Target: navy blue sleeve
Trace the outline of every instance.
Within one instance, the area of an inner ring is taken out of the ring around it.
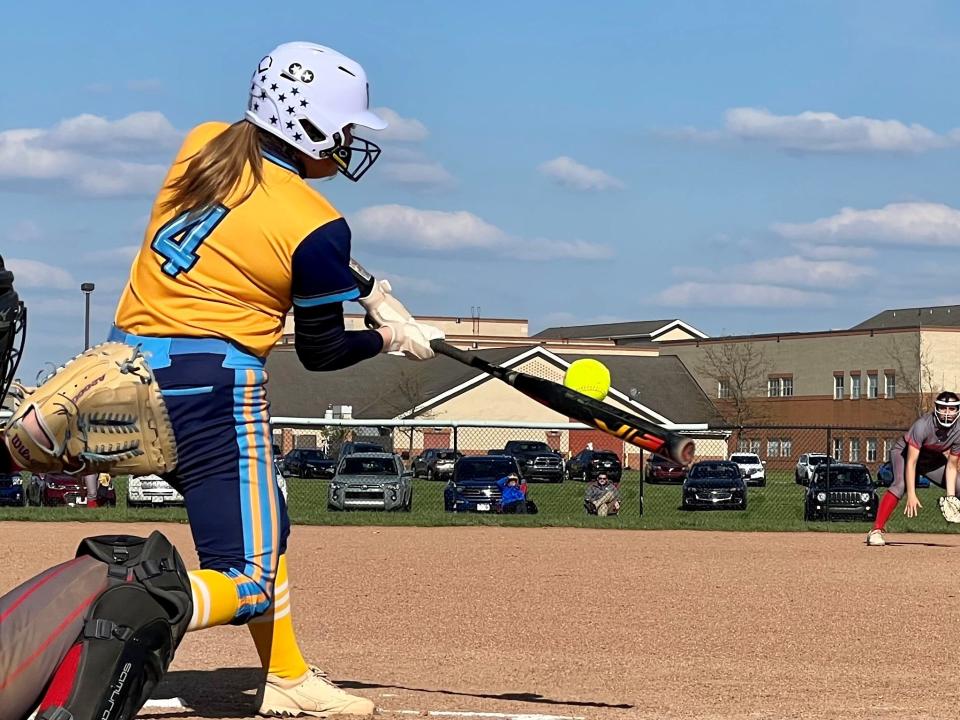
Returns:
[[[292,302],[295,307],[310,307],[356,299],[361,294],[350,269],[351,235],[349,227],[342,217],[318,227],[300,242],[292,257]]]
[[[347,331],[344,326],[342,301],[355,299],[361,295],[350,267],[351,235],[347,223],[340,217],[314,230],[298,246],[292,257],[292,293],[295,330],[295,348],[302,364],[310,371],[329,371],[348,367],[381,353],[383,343],[381,335],[375,330]]]
[[[348,331],[344,328],[342,304],[335,302],[308,307],[294,306],[295,338],[295,347],[298,357],[305,368],[311,371],[330,371],[344,368],[373,357],[380,353],[383,348],[382,336],[376,330]]]

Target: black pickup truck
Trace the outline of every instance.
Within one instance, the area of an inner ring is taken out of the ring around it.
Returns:
[[[523,480],[529,482],[535,481],[556,482],[562,482],[564,478],[564,463],[561,455],[549,447],[545,442],[535,441],[516,440],[507,442],[503,449],[488,450],[488,455],[504,455],[514,457],[521,471]]]

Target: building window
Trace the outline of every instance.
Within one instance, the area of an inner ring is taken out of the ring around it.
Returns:
[[[833,456],[836,461],[842,461],[843,451],[843,442],[842,438],[833,438]]]
[[[860,462],[860,439],[850,439],[850,453],[849,462]]]
[[[867,399],[876,399],[878,392],[878,377],[876,373],[868,374],[867,395]]]
[[[792,438],[782,438],[780,441],[780,451],[781,457],[788,458],[792,456]]]
[[[842,400],[844,396],[844,375],[834,375],[834,400]]]
[[[749,452],[749,440],[742,438],[738,440],[737,447],[737,452],[741,453],[745,453]]]
[[[726,399],[731,397],[729,381],[724,379],[718,381],[717,396],[720,399]]]
[[[895,441],[891,441],[884,438],[882,445],[882,450],[884,461],[886,461],[889,457],[889,450],[892,445]]]
[[[778,457],[779,453],[779,441],[776,439],[767,439],[767,458],[774,458]]]
[[[850,398],[854,400],[860,399],[861,385],[861,379],[859,375],[851,375],[850,392]]]
[[[877,439],[866,439],[866,462],[876,462],[877,458]]]
[[[781,396],[793,396],[794,392],[793,383],[793,377],[785,377],[781,379]]]
[[[884,373],[885,383],[885,397],[891,399],[896,397],[896,378],[894,372]]]
[[[768,378],[768,397],[780,397],[780,378]]]
[[[759,456],[761,447],[761,443],[760,439],[750,439],[750,452]]]

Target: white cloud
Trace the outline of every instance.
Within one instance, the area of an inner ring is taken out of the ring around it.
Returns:
[[[803,257],[824,260],[844,260],[865,259],[875,256],[876,252],[872,247],[826,245],[819,245],[806,242],[793,243],[794,249]]]
[[[842,243],[847,242],[923,246],[960,246],[960,211],[944,204],[915,202],[917,203],[892,203],[878,209],[864,210],[844,208],[837,214],[808,223],[780,223],[773,225],[772,229],[783,237],[792,240],[814,243]]]
[[[38,261],[20,258],[8,258],[4,261],[8,269],[13,271],[15,279],[15,285],[18,289],[35,287],[53,289],[71,289],[75,288],[79,291],[79,285],[67,270]]]
[[[420,161],[396,162],[386,162],[381,170],[381,175],[387,180],[410,188],[424,190],[434,190],[450,188],[456,184],[456,180],[441,164],[426,160]]]
[[[388,279],[394,291],[417,294],[430,295],[437,295],[446,293],[448,288],[430,279],[410,276],[381,269],[371,269],[371,273],[378,279]]]
[[[840,260],[816,260],[793,255],[784,257],[761,259],[732,268],[730,273],[739,280],[748,282],[767,283],[772,282],[779,285],[807,287],[840,288],[876,274],[873,268]]]
[[[777,115],[764,108],[740,107],[726,110],[723,131],[710,130],[706,131],[687,128],[672,134],[676,136],[707,141],[730,139],[766,144],[789,152],[812,153],[898,152],[922,152],[954,145],[960,143],[960,133],[954,131],[941,135],[920,124],[906,124],[898,120],[884,120],[861,116],[841,117],[833,113],[805,111],[795,115]]]
[[[88,196],[117,196],[155,193],[166,172],[166,165],[111,158],[111,155],[147,154],[173,147],[180,136],[160,113],[136,113],[116,121],[109,121],[90,115],[82,115],[64,121],[51,130],[37,129],[13,129],[0,132],[0,183],[15,183],[18,191],[37,191],[62,190]]]
[[[33,140],[38,146],[55,150],[75,150],[93,153],[106,153],[112,155],[142,154],[159,151],[177,149],[184,135],[175,128],[161,112],[137,112],[114,121],[90,114],[83,114],[62,121],[56,126]]]
[[[389,107],[382,107],[372,109],[388,123],[388,127],[380,131],[371,131],[377,138],[385,141],[408,142],[420,142],[426,139],[429,133],[425,125],[420,121],[414,118],[405,118]]]
[[[831,296],[825,293],[808,291],[768,284],[720,283],[712,282],[685,282],[665,288],[655,297],[658,303],[664,305],[687,307],[694,306],[715,307],[756,307],[760,308],[779,307],[789,308],[823,306],[832,304],[833,300]]]
[[[538,168],[541,173],[562,186],[578,190],[592,190],[599,191],[623,188],[623,182],[601,170],[589,167],[578,162],[567,156],[560,156],[541,164]]]
[[[355,236],[362,241],[406,250],[455,255],[464,252],[482,252],[491,256],[542,260],[568,258],[597,259],[610,257],[612,253],[609,247],[580,241],[557,241],[540,238],[521,238],[510,235],[498,227],[467,211],[448,211],[426,210],[400,205],[380,205],[366,208],[354,214],[349,220]]]

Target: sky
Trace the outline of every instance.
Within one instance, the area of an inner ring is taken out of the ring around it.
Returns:
[[[960,284],[953,254],[960,243],[960,5],[950,2],[820,1],[577,2],[549,1],[300,3],[288,10],[238,0],[185,5],[133,3],[19,3],[7,8],[0,34],[6,60],[0,129],[0,249],[29,308],[29,337],[21,375],[26,378],[83,350],[84,305],[80,282],[93,282],[91,335],[104,340],[156,192],[184,133],[200,122],[241,118],[251,77],[261,57],[281,41],[304,40],[329,45],[363,64],[371,82],[371,104],[392,121],[387,131],[369,134],[385,151],[373,169],[356,185],[343,178],[316,184],[353,227],[353,257],[391,284],[413,314],[528,318],[531,334],[554,325],[679,318],[710,335],[847,328],[884,309],[960,303]]]

